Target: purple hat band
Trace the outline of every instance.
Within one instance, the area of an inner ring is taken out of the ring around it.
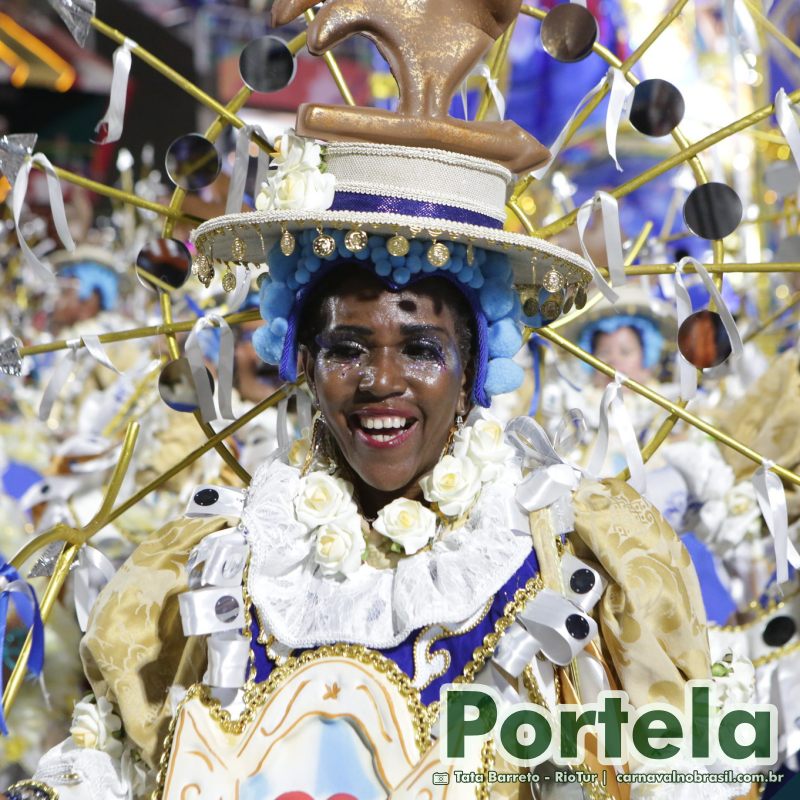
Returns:
[[[457,223],[470,224],[495,229],[502,229],[504,223],[488,215],[445,204],[379,195],[364,194],[359,192],[337,191],[330,210],[335,211],[378,213],[384,213],[432,219],[442,219]]]

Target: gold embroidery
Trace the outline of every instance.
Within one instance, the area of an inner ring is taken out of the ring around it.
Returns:
[[[333,699],[334,700],[338,699],[338,696],[340,692],[340,688],[336,682],[331,685],[326,684],[326,691],[323,696],[323,700]]]

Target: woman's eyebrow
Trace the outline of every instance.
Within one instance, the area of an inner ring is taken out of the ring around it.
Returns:
[[[374,334],[374,331],[369,327],[349,325],[337,325],[332,328],[325,331],[327,335],[335,334],[340,335],[342,334],[356,336],[370,336]]]
[[[405,335],[411,335],[423,333],[439,333],[448,335],[448,331],[442,327],[429,324],[419,324],[415,325],[401,325],[401,332]]]

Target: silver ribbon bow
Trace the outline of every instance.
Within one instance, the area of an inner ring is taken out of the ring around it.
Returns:
[[[195,387],[198,397],[198,403],[203,420],[209,422],[217,418],[213,400],[213,391],[209,380],[199,339],[199,333],[206,328],[220,327],[220,344],[218,360],[218,370],[219,390],[218,394],[220,415],[227,420],[233,420],[232,396],[234,358],[234,346],[233,333],[224,318],[214,313],[199,319],[195,324],[186,342],[186,356],[189,362]]]

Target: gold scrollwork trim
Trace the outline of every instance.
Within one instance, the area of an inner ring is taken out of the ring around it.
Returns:
[[[184,705],[192,699],[197,699],[207,708],[211,717],[225,733],[240,735],[255,718],[256,714],[266,703],[272,693],[298,670],[314,662],[327,658],[350,658],[365,666],[371,667],[384,676],[396,687],[405,700],[413,721],[416,743],[419,753],[424,753],[431,744],[431,725],[429,715],[409,677],[390,659],[361,645],[335,644],[321,647],[290,658],[283,664],[275,668],[265,682],[257,684],[247,683],[244,695],[245,711],[235,720],[210,693],[208,687],[198,683],[190,688],[178,708],[171,722],[164,743],[155,787],[150,800],[162,800],[177,723]]]

